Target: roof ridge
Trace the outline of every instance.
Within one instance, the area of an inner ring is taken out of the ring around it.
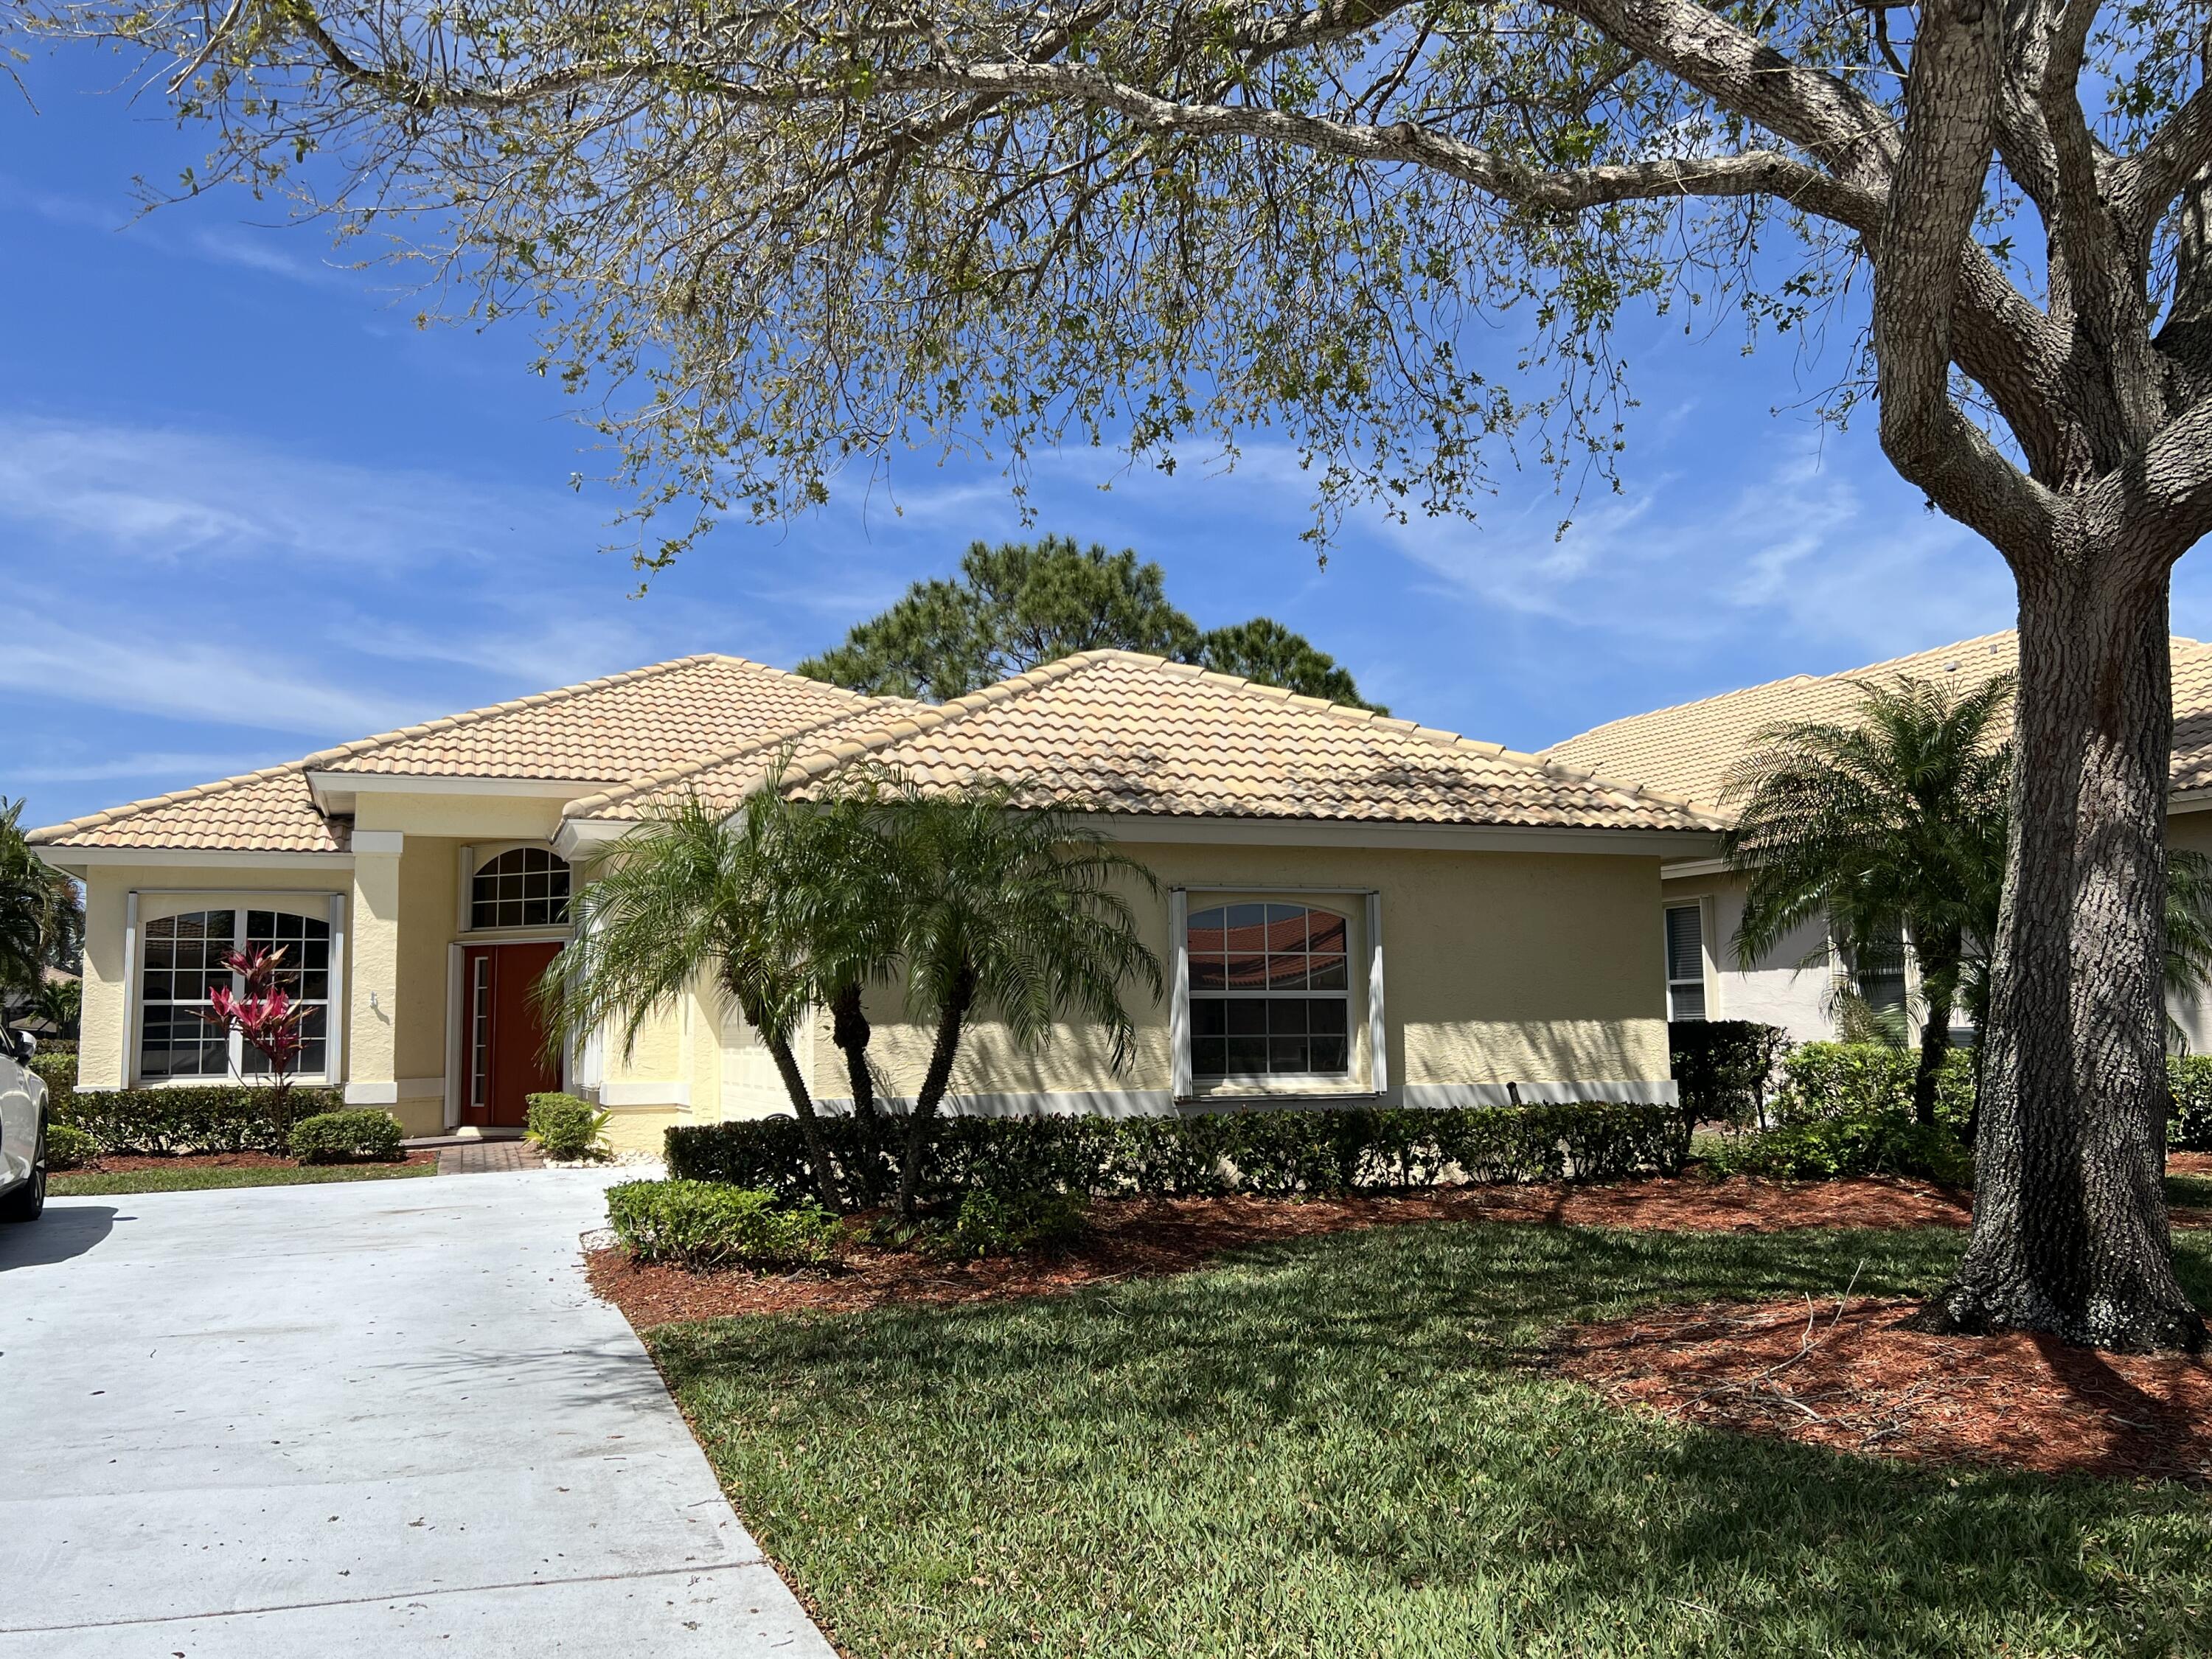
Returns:
[[[1899,655],[1870,664],[1823,674],[1809,674],[1802,672],[1618,717],[1559,740],[1540,752],[1549,754],[1626,724],[1701,708],[1803,682],[1844,681],[1877,672],[1917,658],[1936,656],[2017,635],[2017,629],[2008,629]]]
[[[629,779],[617,785],[570,802],[563,810],[562,817],[586,818],[604,807],[659,790],[693,776],[814,734],[871,710],[864,708],[842,710],[803,726]],[[866,698],[867,703],[908,702],[902,698]]]
[[[713,653],[700,653],[477,708],[327,748],[303,758],[303,766],[353,757],[411,738],[479,724],[497,715],[571,701],[587,693],[663,676],[708,662],[731,661],[750,667],[768,666]]]
[[[131,802],[27,833],[26,841],[40,845],[90,829],[106,826],[165,806],[212,797],[258,781],[290,773],[303,773],[342,759],[351,758],[412,738],[477,724],[498,715],[558,703],[592,692],[662,676],[708,663],[720,663],[796,678],[804,678],[755,660],[724,653],[702,652],[469,709],[319,750],[291,762]],[[830,682],[808,681],[845,697],[865,700],[865,696]]]
[[[1720,821],[1725,817],[1711,806],[1572,769],[1538,756],[1373,710],[1297,693],[1285,688],[1146,653],[1107,648],[1082,654],[1092,659],[1124,658],[1293,704],[1346,723],[1387,728],[1441,747],[1467,750],[1534,771],[1555,781],[1574,781],[1627,797],[1630,800],[1653,802]]]
[[[1072,655],[1013,675],[941,704],[915,706],[916,712],[884,726],[860,733],[832,748],[795,756],[787,776],[797,780],[817,779],[859,756],[923,732],[938,730],[984,708],[1014,698],[1076,674],[1109,656],[1129,653],[1096,650]]]

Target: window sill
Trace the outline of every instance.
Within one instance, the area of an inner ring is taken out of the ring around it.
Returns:
[[[1188,1093],[1177,1097],[1178,1103],[1204,1103],[1223,1101],[1271,1101],[1310,1099],[1373,1101],[1382,1097],[1366,1083],[1340,1079],[1313,1078],[1287,1078],[1267,1080],[1230,1079],[1194,1085]]]

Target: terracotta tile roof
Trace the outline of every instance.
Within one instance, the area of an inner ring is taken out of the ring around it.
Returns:
[[[1711,826],[1683,806],[1491,744],[1136,653],[1099,650],[1051,664],[939,707],[896,711],[892,719],[856,714],[799,744],[792,769],[797,780],[818,780],[860,757],[897,769],[925,788],[953,788],[985,777],[1018,781],[1025,800],[1099,812],[1570,828],[1698,830]],[[622,791],[570,807],[570,817],[635,817],[652,802],[695,790],[709,801],[734,803],[762,774],[769,755],[758,749],[644,788]]]
[[[1706,803],[1717,802],[1726,775],[1765,727],[1785,721],[1849,720],[1857,700],[1853,681],[1908,675],[1971,687],[2018,667],[2017,635],[2009,629],[1829,676],[1801,675],[1610,722],[1551,747],[1545,755],[1563,764],[1640,783],[1672,796]],[[2176,790],[2212,784],[2212,647],[2176,635],[2171,641],[2176,725],[2172,779]]]
[[[307,762],[298,762],[137,802],[27,833],[32,844],[60,848],[127,848],[342,854],[349,850],[349,820],[325,817],[315,805],[306,779]]]
[[[30,833],[33,843],[57,848],[131,848],[335,853],[348,850],[348,825],[323,817],[309,793],[307,773],[321,772],[562,780],[614,783],[765,740],[858,710],[907,707],[897,700],[873,699],[741,659],[712,654],[689,657],[499,704],[327,749],[283,766],[125,805]]]

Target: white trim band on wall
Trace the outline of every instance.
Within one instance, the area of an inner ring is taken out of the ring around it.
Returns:
[[[1170,1011],[1170,1034],[1172,1096],[1177,1099],[1190,1096],[1193,1086],[1190,1042],[1191,1027],[1188,937],[1188,893],[1177,887],[1169,893],[1170,930],[1172,957]]]

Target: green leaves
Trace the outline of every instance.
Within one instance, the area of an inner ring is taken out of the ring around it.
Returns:
[[[1070,538],[1047,535],[1033,544],[970,544],[957,579],[917,582],[888,611],[853,628],[842,645],[799,665],[799,672],[866,692],[948,701],[997,680],[1083,651],[1109,647],[1147,653],[1364,708],[1353,677],[1302,636],[1266,617],[1203,633],[1167,599],[1161,566],[1139,562],[1133,550],[1109,555],[1100,544],[1081,549]]]

